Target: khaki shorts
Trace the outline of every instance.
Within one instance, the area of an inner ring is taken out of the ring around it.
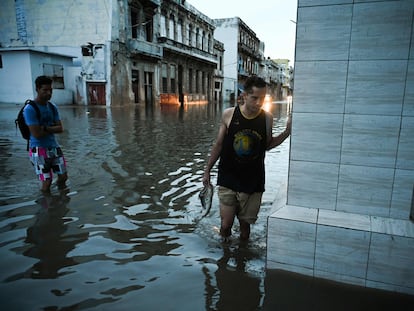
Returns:
[[[228,188],[219,185],[218,190],[218,196],[221,204],[229,206],[236,206],[236,214],[239,219],[243,220],[250,224],[256,223],[258,213],[260,208],[262,197],[263,192],[256,192],[251,194],[240,192],[236,192]]]

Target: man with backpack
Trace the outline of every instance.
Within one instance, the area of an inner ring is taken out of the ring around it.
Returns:
[[[41,190],[45,193],[49,193],[53,177],[53,173],[57,173],[57,185],[59,189],[64,189],[68,178],[65,158],[61,149],[55,138],[55,134],[63,132],[63,127],[57,107],[49,101],[52,96],[52,80],[46,76],[38,76],[35,81],[37,96],[34,100],[25,105],[23,112],[24,119],[30,131],[29,150],[29,156],[32,164],[39,179],[42,183]]]

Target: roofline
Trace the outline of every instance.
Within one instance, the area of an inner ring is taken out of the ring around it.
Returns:
[[[60,56],[70,58],[77,58],[77,56],[66,54],[59,53],[55,52],[46,51],[41,48],[31,47],[11,47],[7,48],[0,48],[0,52],[7,52],[20,51],[24,51],[40,53],[44,54]]]

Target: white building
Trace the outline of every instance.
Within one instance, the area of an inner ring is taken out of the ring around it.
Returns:
[[[223,70],[224,75],[223,88],[223,95],[225,100],[235,100],[239,94],[246,78],[253,74],[259,75],[261,70],[260,67],[264,58],[264,44],[259,40],[254,32],[238,17],[232,17],[234,18],[215,19],[214,24],[216,27],[214,34],[217,39],[224,43],[225,48]]]
[[[69,78],[71,75],[71,70],[73,65],[72,60],[74,56],[48,52],[38,49],[21,47],[23,48],[4,48],[0,49],[0,86],[1,102],[10,103],[23,103],[28,99],[33,99],[36,95],[34,81],[37,76],[46,75],[52,77],[54,86],[53,95],[53,102],[57,104],[69,104],[73,103],[73,80]]]

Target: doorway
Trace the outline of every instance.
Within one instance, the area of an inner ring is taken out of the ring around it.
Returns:
[[[148,103],[152,103],[153,101],[153,73],[151,72],[144,72],[144,84],[145,98],[145,102]]]
[[[90,82],[92,83],[87,83],[88,95],[88,103],[91,105],[106,105],[106,99],[105,83],[98,83]]]

